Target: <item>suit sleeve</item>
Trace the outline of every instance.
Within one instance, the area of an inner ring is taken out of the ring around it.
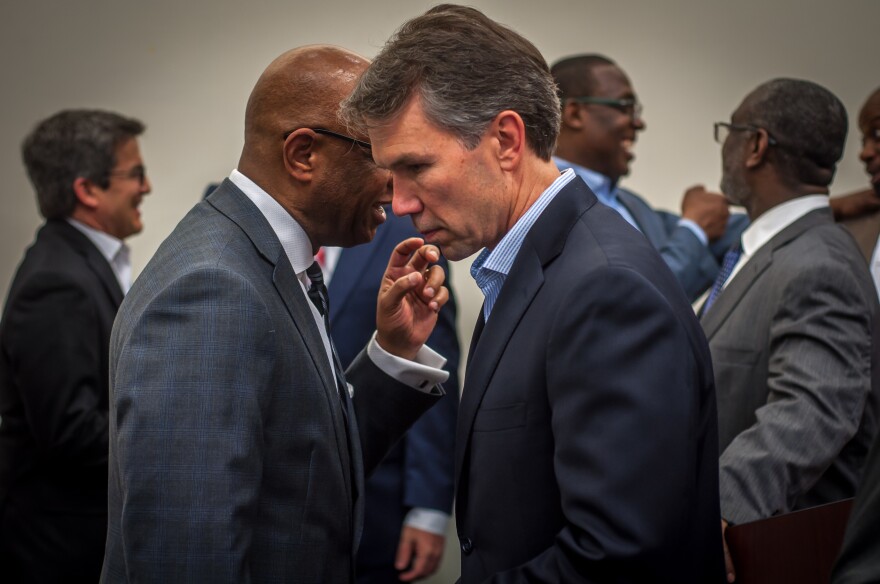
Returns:
[[[18,294],[6,314],[6,327],[10,336],[12,374],[15,386],[22,389],[20,395],[29,428],[43,456],[64,466],[74,463],[77,467],[106,464],[108,443],[108,411],[101,393],[106,390],[101,376],[106,375],[105,356],[108,347],[102,346],[99,317],[95,301],[81,284],[58,273],[44,273],[32,279]]]
[[[678,224],[680,216],[663,211],[655,211],[660,217],[664,225],[667,235],[666,241],[657,250],[684,290],[689,301],[693,302],[713,283],[719,270],[719,264],[709,248],[701,242],[691,230]]]
[[[819,269],[791,270],[792,274],[783,274],[785,287],[770,327],[767,402],[756,410],[756,422],[737,436],[720,457],[720,487],[722,516],[733,523],[745,522],[791,510],[796,499],[813,486],[857,431],[871,386],[871,356],[872,328],[870,304],[846,264],[827,261]]]
[[[456,304],[450,287],[450,298],[439,314],[436,327],[427,344],[447,359],[445,370],[449,373],[449,379],[443,384],[447,395],[440,402],[417,421],[406,435],[404,470],[404,506],[424,508],[451,513],[454,485],[454,442],[459,396],[458,374],[460,351],[456,330]],[[449,271],[444,259],[444,270]]]
[[[129,338],[114,339],[113,398],[116,404],[113,476],[121,480],[122,538],[129,581],[171,581],[250,582],[249,562],[263,469],[263,428],[273,366],[277,358],[275,332],[267,310],[255,288],[239,275],[221,270],[206,270],[186,275],[162,290],[130,326]]]
[[[697,468],[717,455],[705,451],[707,440],[714,448],[715,409],[708,406],[711,368],[697,363],[698,352],[682,320],[653,285],[631,269],[608,268],[596,272],[560,300],[546,352],[547,383],[555,442],[554,467],[565,524],[552,546],[518,568],[494,575],[490,582],[646,582],[656,580],[688,548],[689,531],[696,523],[699,505]],[[681,573],[682,581],[695,580]]]

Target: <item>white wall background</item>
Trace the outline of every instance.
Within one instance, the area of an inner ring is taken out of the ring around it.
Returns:
[[[206,184],[223,178],[236,164],[242,143],[244,107],[251,88],[264,67],[282,51],[307,43],[333,43],[372,57],[399,24],[436,3],[424,0],[367,2],[279,0],[153,0],[4,0],[0,29],[0,172],[5,182],[0,215],[0,288],[4,296],[19,259],[41,221],[20,157],[21,140],[39,120],[65,107],[101,107],[139,118],[149,126],[140,144],[154,189],[142,207],[146,230],[130,240],[136,274],[187,210],[198,201]],[[858,158],[859,138],[854,119],[867,94],[880,84],[876,28],[880,18],[879,0],[740,0],[732,3],[713,0],[548,0],[516,3],[499,0],[471,0],[471,4],[530,38],[550,61],[577,52],[601,52],[613,58],[628,72],[645,106],[648,129],[639,141],[633,175],[625,183],[660,207],[676,210],[684,188],[699,181],[715,189],[720,177],[719,149],[712,140],[711,122],[727,119],[742,97],[759,83],[776,76],[802,77],[834,90],[850,111],[851,127],[847,149],[832,191],[840,193],[868,186]],[[461,263],[451,274],[464,306],[458,321],[466,342],[481,301]],[[458,550],[451,548],[452,563],[437,581],[452,582]]]

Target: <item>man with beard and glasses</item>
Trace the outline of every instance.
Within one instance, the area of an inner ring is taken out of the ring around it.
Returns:
[[[826,89],[808,81],[777,78],[758,87],[746,97],[728,122],[715,123],[716,140],[722,144],[722,190],[731,203],[745,207],[751,222],[738,244],[726,256],[722,270],[701,310],[701,321],[712,352],[718,403],[722,525],[743,523],[854,496],[869,447],[876,432],[880,392],[877,330],[878,300],[868,269],[852,237],[833,220],[828,198],[829,186],[844,148],[848,118],[841,102]],[[734,568],[728,561],[728,580],[734,579]]]

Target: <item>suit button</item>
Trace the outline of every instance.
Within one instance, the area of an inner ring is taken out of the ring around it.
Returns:
[[[469,555],[473,550],[473,542],[468,538],[463,538],[460,540],[462,553]]]

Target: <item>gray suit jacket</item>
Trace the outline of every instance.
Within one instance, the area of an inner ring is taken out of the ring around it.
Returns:
[[[722,516],[735,524],[853,496],[868,448],[876,431],[880,388],[880,355],[877,342],[878,302],[869,273],[852,238],[839,226],[834,224],[830,210],[821,209],[807,214],[775,236],[745,264],[701,320],[712,352],[718,400],[720,452],[720,484]]]
[[[183,219],[142,273],[121,306],[111,340],[109,529],[102,581],[189,582],[349,582],[363,515],[363,479],[395,441],[437,398],[403,386],[381,372],[362,352],[346,375],[355,389],[355,404],[339,396],[311,310],[279,241],[259,210],[228,180]]]

